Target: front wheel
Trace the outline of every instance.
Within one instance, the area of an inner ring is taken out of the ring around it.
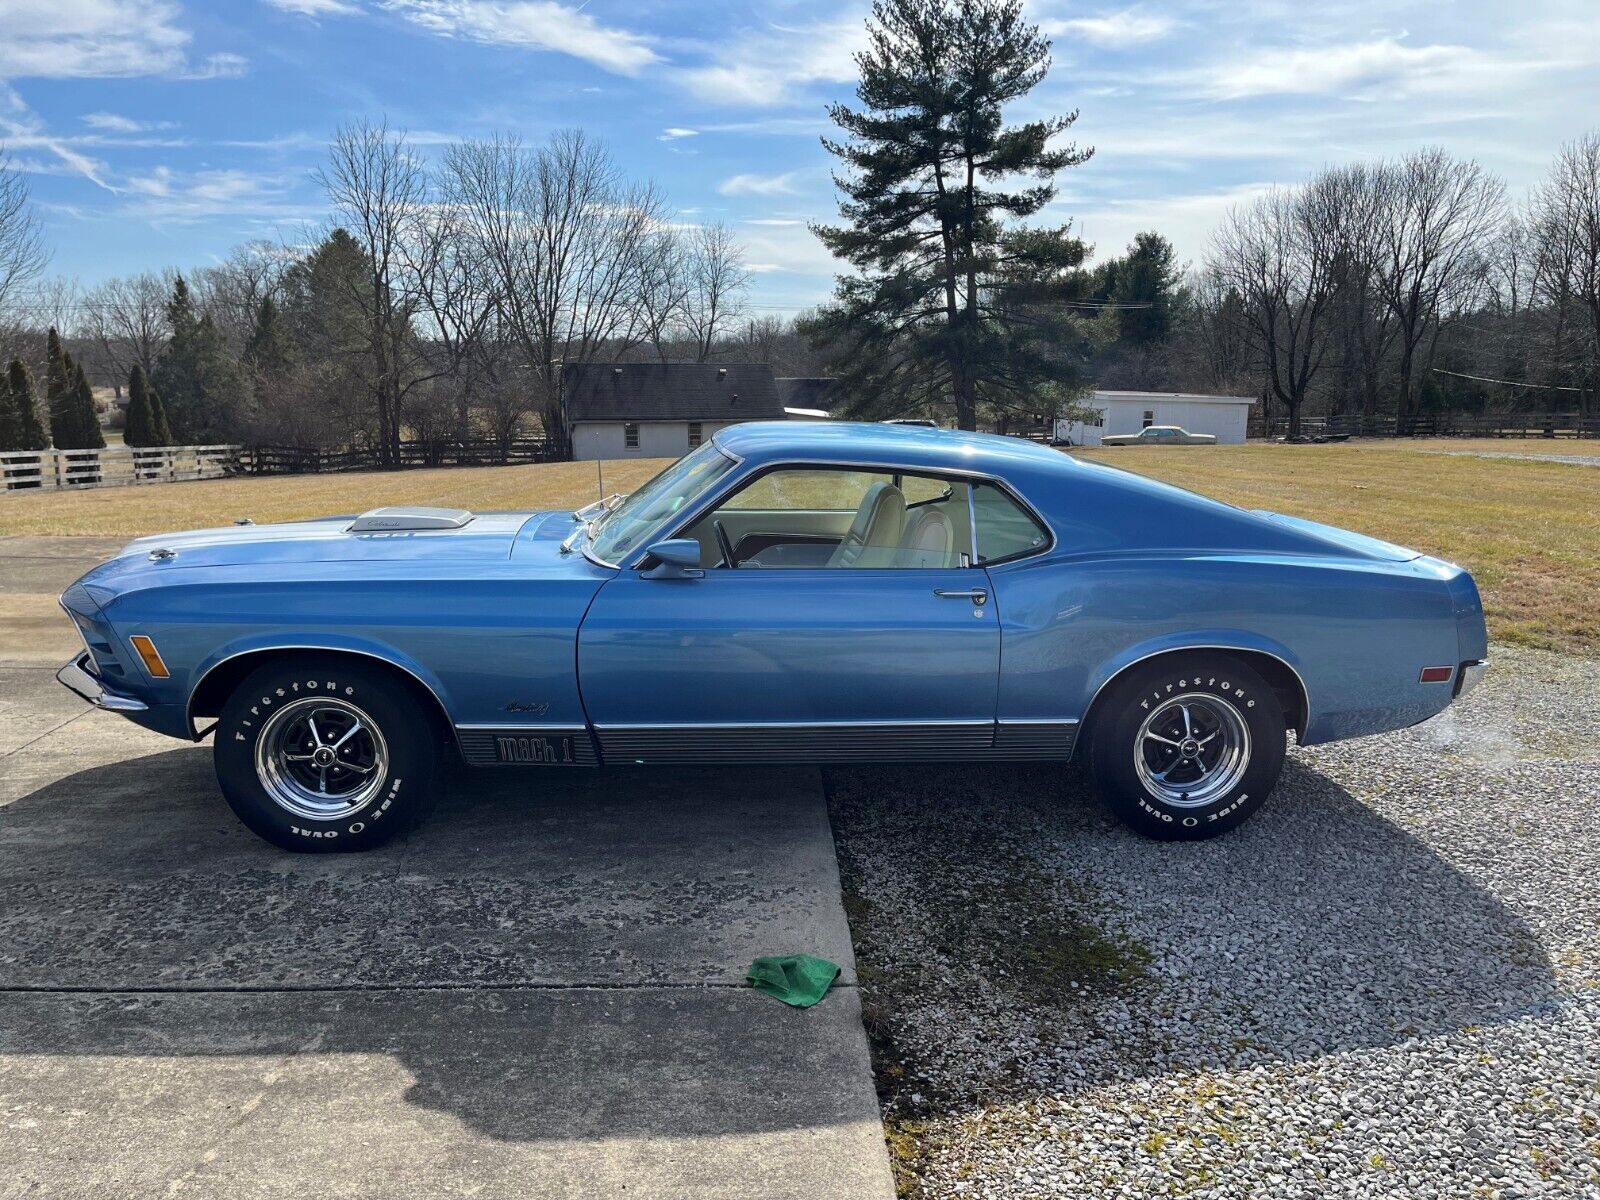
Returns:
[[[409,689],[381,669],[339,657],[309,656],[267,664],[247,677],[224,705],[215,736],[214,757],[219,784],[233,812],[257,835],[287,850],[306,852],[358,851],[375,847],[418,825],[433,807],[439,740]]]
[[[1161,840],[1192,840],[1212,837],[1236,826],[1261,806],[1276,783],[1285,757],[1286,730],[1282,706],[1272,688],[1244,662],[1224,654],[1171,655],[1134,668],[1110,686],[1092,715],[1090,759],[1098,791],[1112,813],[1134,830]]]

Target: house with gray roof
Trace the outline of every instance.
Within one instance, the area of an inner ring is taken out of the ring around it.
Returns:
[[[643,362],[635,363],[592,363],[565,367],[563,374],[563,402],[575,460],[664,457],[676,458],[710,438],[720,428],[747,421],[786,418],[770,365],[746,363]]]

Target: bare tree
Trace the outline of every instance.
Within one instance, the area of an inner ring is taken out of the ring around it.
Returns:
[[[83,302],[83,333],[93,341],[102,374],[112,379],[119,388],[137,363],[148,376],[153,372],[157,358],[169,335],[166,308],[172,292],[171,274],[144,273],[139,275],[109,279],[86,293]]]
[[[444,393],[437,388],[424,389],[426,398],[407,405],[407,420],[425,441],[437,440],[447,428],[457,441],[466,441],[470,435],[470,415],[479,385],[494,379],[500,355],[483,353],[486,340],[497,330],[503,299],[466,214],[451,205],[434,203],[416,208],[400,268],[408,291],[414,298],[418,327],[414,347],[419,366],[414,386],[448,378],[452,383],[451,404],[438,403]],[[446,408],[450,417],[429,411],[433,406]]]
[[[263,300],[271,296],[275,301],[280,297],[285,269],[294,261],[295,255],[277,243],[266,240],[254,240],[235,247],[223,261],[191,273],[188,278],[198,306],[210,316],[236,354],[241,354],[253,331]]]
[[[1426,149],[1379,168],[1380,201],[1374,283],[1396,323],[1395,340],[1398,349],[1396,415],[1403,424],[1412,413],[1417,350],[1436,337],[1442,310],[1456,301],[1451,292],[1474,285],[1487,255],[1490,240],[1504,221],[1504,184],[1473,161],[1455,159],[1440,149]]]
[[[1300,191],[1275,190],[1230,213],[1213,241],[1207,265],[1222,287],[1238,293],[1240,313],[1265,368],[1270,389],[1287,411],[1290,437],[1299,437],[1301,409],[1314,379],[1322,368],[1329,348],[1330,313],[1340,280],[1337,231],[1345,220],[1342,190],[1321,177]]]
[[[697,227],[692,236],[687,255],[687,286],[682,306],[685,331],[694,348],[696,362],[707,362],[711,357],[717,342],[731,330],[743,314],[743,301],[751,276],[745,266],[743,249],[724,223]]]
[[[21,172],[12,167],[8,158],[0,150],[0,322],[4,322],[25,288],[43,272],[49,257],[41,225],[32,211],[29,188]]]
[[[468,216],[484,260],[493,269],[508,331],[520,347],[537,390],[545,434],[558,454],[566,452],[568,437],[561,396],[562,368],[595,360],[602,353],[616,358],[651,336],[651,322],[637,301],[648,278],[650,253],[663,222],[663,204],[651,186],[625,181],[608,152],[581,132],[567,130],[535,150],[508,136],[453,146],[446,157],[446,198]]]
[[[1587,395],[1600,385],[1600,132],[1595,132],[1562,148],[1549,179],[1535,191],[1530,208],[1530,233],[1534,248],[1533,287],[1538,301],[1547,311],[1546,353],[1559,377],[1578,385],[1580,408],[1587,415]]]
[[[670,343],[681,334],[681,322],[690,287],[690,277],[684,237],[678,229],[667,226],[651,234],[642,250],[638,280],[638,299],[642,340],[650,344],[659,360],[667,361]]]
[[[404,134],[390,132],[386,123],[359,122],[339,129],[331,146],[329,164],[316,175],[332,201],[337,215],[355,237],[366,255],[365,272],[359,295],[351,297],[363,313],[378,431],[379,460],[392,465],[400,460],[401,409],[416,297],[405,285],[406,240],[414,231],[417,211],[428,200],[428,184],[424,168],[409,149]]]

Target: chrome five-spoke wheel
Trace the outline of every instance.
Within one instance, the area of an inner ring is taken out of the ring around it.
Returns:
[[[1233,704],[1207,693],[1197,692],[1175,696],[1155,706],[1141,724],[1133,751],[1135,771],[1141,784],[1154,797],[1174,808],[1203,808],[1225,795],[1239,783],[1249,766],[1251,750],[1250,730]]]
[[[255,743],[255,767],[261,785],[272,800],[291,814],[311,820],[338,820],[363,810],[381,790],[388,769],[389,749],[380,727],[364,710],[347,701],[330,697],[309,697],[290,702],[273,713]]]

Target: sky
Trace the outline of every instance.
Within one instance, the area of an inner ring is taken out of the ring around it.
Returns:
[[[51,270],[88,284],[142,270],[207,265],[248,239],[293,240],[328,211],[314,177],[331,133],[345,121],[384,117],[428,157],[453,140],[512,131],[530,142],[578,125],[605,141],[629,173],[656,181],[683,224],[726,221],[746,248],[757,312],[788,313],[827,297],[836,266],[806,226],[837,215],[825,106],[850,99],[868,4],[857,0],[571,0],[0,0],[0,144],[26,173],[54,250]],[[1045,81],[1010,112],[1016,119],[1079,111],[1070,139],[1095,149],[1090,162],[1064,173],[1047,221],[1068,221],[1104,257],[1147,228],[1167,234],[1184,260],[1198,261],[1226,209],[1275,184],[1295,184],[1322,165],[1438,145],[1500,173],[1517,199],[1544,174],[1560,145],[1600,125],[1600,0],[1198,0],[1137,4],[1028,0],[1028,14],[1053,40],[1053,67]]]

